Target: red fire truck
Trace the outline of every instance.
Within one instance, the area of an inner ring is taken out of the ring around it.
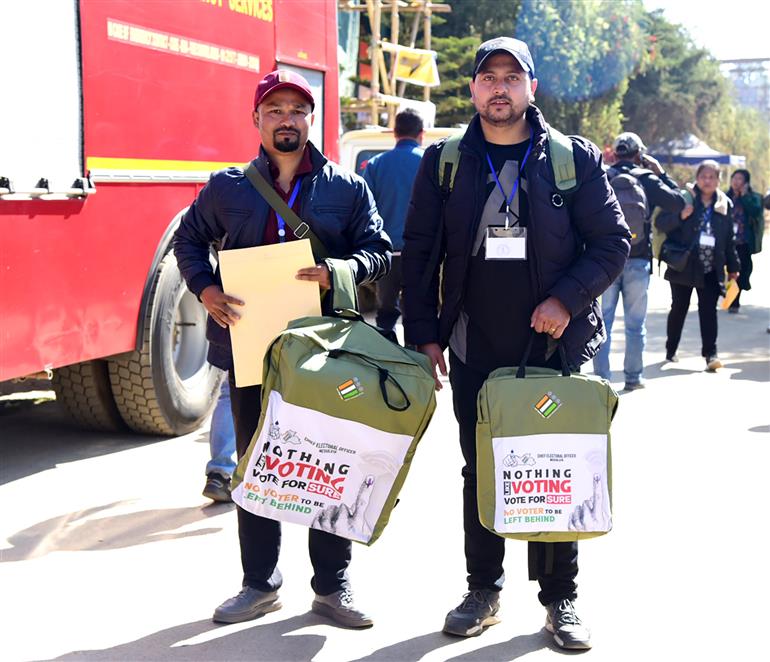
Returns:
[[[4,66],[0,124],[0,382],[50,369],[58,399],[81,424],[105,430],[124,428],[155,434],[180,434],[196,428],[214,405],[220,375],[206,363],[205,310],[185,288],[169,248],[180,216],[215,169],[248,162],[258,150],[258,135],[251,122],[251,105],[257,80],[276,66],[294,69],[309,79],[318,102],[311,140],[335,161],[338,157],[339,115],[336,0],[61,0],[35,3],[21,1],[5,3],[0,28],[0,52]]]

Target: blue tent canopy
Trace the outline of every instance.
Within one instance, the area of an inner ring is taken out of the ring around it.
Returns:
[[[698,165],[702,160],[711,159],[721,164],[739,166],[745,166],[746,156],[727,154],[713,149],[693,134],[689,134],[680,139],[671,141],[669,143],[656,145],[648,149],[648,153],[655,158],[665,164]]]

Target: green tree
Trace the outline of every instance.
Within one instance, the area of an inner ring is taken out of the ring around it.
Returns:
[[[468,84],[472,75],[475,53],[480,43],[480,38],[475,36],[436,38],[431,45],[439,54],[437,63],[441,84],[431,92],[431,101],[436,104],[436,126],[455,126],[469,121],[475,111],[470,96]]]
[[[630,81],[623,103],[624,128],[638,133],[647,144],[664,143],[691,133],[704,137],[709,115],[715,107],[721,106],[728,89],[727,82],[720,72],[718,63],[708,52],[695,46],[684,27],[667,21],[659,10],[647,15],[646,22],[651,48],[651,56],[647,67]]]

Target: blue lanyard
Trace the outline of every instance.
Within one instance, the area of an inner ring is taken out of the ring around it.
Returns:
[[[510,196],[507,197],[493,165],[491,158],[487,151],[486,156],[488,164],[496,183],[500,190],[506,203],[506,220],[505,224],[506,230],[509,226],[509,219],[510,205],[513,200],[518,188],[520,180],[524,170],[525,165],[533,147],[533,131],[530,127],[530,139],[528,147],[523,160],[520,165],[518,175],[514,183]]]
[[[713,215],[714,208],[713,204],[704,210],[702,217],[702,222],[701,226],[706,233],[707,234],[711,234],[711,219]]]
[[[279,242],[283,244],[286,240],[286,235],[285,222],[281,215],[276,212],[278,227]],[[295,201],[299,191],[302,180],[301,176],[297,181],[287,204],[289,208],[293,207]]]

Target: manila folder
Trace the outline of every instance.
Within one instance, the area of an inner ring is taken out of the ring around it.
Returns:
[[[318,282],[295,280],[297,270],[315,265],[309,239],[296,241],[248,248],[219,251],[219,263],[224,292],[245,302],[244,306],[231,305],[241,316],[237,323],[230,328],[236,387],[242,387],[262,384],[263,355],[275,337],[286,328],[289,321],[306,316],[317,316],[321,314]]]

